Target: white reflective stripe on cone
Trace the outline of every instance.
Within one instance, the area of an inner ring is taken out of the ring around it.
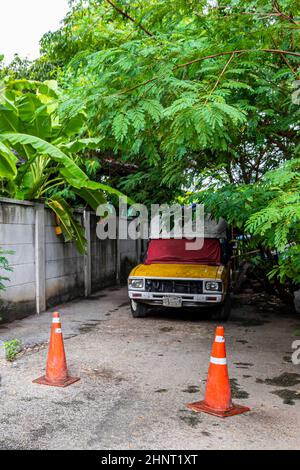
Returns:
[[[57,333],[62,333],[62,329],[60,328],[56,328],[55,331]]]
[[[52,323],[60,323],[60,318],[53,318],[52,321]]]
[[[227,363],[227,359],[225,358],[216,358],[212,356],[211,355],[210,361],[212,364],[221,365],[226,365]]]
[[[224,336],[216,336],[215,338],[215,342],[220,343],[226,342],[225,341],[225,340]]]

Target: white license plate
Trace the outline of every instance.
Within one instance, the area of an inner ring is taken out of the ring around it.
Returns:
[[[182,305],[182,298],[180,297],[175,297],[171,296],[169,297],[163,297],[163,306],[170,307],[181,307]]]

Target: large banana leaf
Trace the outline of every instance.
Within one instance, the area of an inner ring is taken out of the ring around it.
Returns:
[[[65,240],[66,241],[75,241],[76,247],[80,253],[84,254],[86,250],[86,240],[84,234],[84,229],[74,218],[72,209],[70,207],[63,198],[59,197],[53,197],[45,202],[51,210],[55,213],[59,220],[60,224]]]
[[[14,110],[8,108],[0,103],[0,133],[7,132],[17,132],[19,129],[19,119],[17,115]]]
[[[13,146],[18,144],[31,146],[42,155],[47,155],[60,164],[59,170],[61,174],[71,186],[77,189],[85,189],[93,191],[104,191],[110,194],[114,194],[120,197],[127,199],[125,195],[119,191],[104,184],[97,182],[91,181],[85,173],[80,169],[76,163],[56,146],[37,137],[32,135],[17,133],[5,133],[0,135],[0,141],[8,142]]]
[[[28,91],[35,92],[54,98],[54,99],[58,97],[57,90],[57,82],[53,80],[50,80],[42,82],[37,81],[33,80],[21,79],[16,80],[12,80],[8,81],[5,85],[5,89],[9,91],[11,90],[13,91],[17,90],[20,92]]]
[[[77,194],[84,200],[88,203],[91,208],[95,211],[97,210],[98,206],[107,202],[105,197],[103,193],[97,190],[98,191],[94,191],[84,188],[78,189],[73,187],[73,191]]]
[[[82,178],[87,178],[84,172],[74,163],[72,159],[62,152],[59,148],[44,140],[38,137],[32,135],[19,133],[2,133],[0,136],[0,141],[8,142],[13,146],[18,144],[31,146],[41,155],[48,155],[54,160],[67,168],[75,177]]]
[[[49,171],[56,170],[64,182],[71,186],[73,191],[89,204],[95,211],[100,204],[106,203],[105,193],[113,194],[121,197],[126,198],[122,193],[104,184],[90,180],[86,174],[81,169],[68,155],[61,150],[58,145],[54,145],[36,136],[20,133],[2,133],[0,136],[0,155],[3,154],[3,159],[1,156],[0,176],[3,174],[10,182],[16,175],[15,161],[18,160],[7,146],[9,145],[20,152],[20,148],[26,151],[27,162],[23,165],[24,171],[20,168],[17,178],[20,176],[17,195],[22,199],[31,195],[33,199],[39,185],[46,183],[48,175],[45,169],[40,178],[33,178],[32,170],[37,159],[51,159],[58,164],[57,167],[50,166]],[[86,242],[83,229],[75,220],[71,209],[63,198],[59,197],[51,197],[45,201],[49,207],[57,216],[60,221],[62,230],[66,241],[74,240],[79,251],[84,254]],[[82,139],[78,144],[81,150],[84,145],[89,146],[97,145],[96,141],[92,139]],[[73,150],[75,144],[71,143],[70,147],[67,151]]]
[[[0,143],[0,177],[10,179],[14,179],[17,173],[16,163],[18,160],[8,147],[1,142]]]
[[[62,130],[63,134],[69,137],[69,138],[74,136],[80,132],[80,131],[83,127],[86,120],[86,116],[85,113],[81,112],[71,117],[69,120],[65,121],[63,127],[62,125]]]
[[[71,152],[71,153],[75,153],[79,152],[84,149],[98,149],[100,142],[104,139],[100,138],[85,138],[81,139],[78,139],[74,141],[69,142],[60,144],[60,147],[62,151]]]
[[[4,109],[9,109],[10,111],[14,111],[17,115],[17,109],[15,105],[15,95],[13,92],[9,91],[6,88],[2,89],[4,88],[0,89],[0,104],[6,108]]]
[[[47,106],[42,104],[40,100],[37,97],[37,96],[30,93],[27,93],[18,101],[17,106],[18,114],[22,122],[26,124],[26,133],[34,135],[40,138],[45,139],[51,137],[52,129],[52,124],[51,117],[47,111]]]

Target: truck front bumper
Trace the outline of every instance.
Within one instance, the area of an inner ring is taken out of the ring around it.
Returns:
[[[182,300],[182,306],[190,307],[205,307],[214,305],[222,303],[224,299],[224,294],[216,292],[218,293],[192,294],[165,293],[157,293],[129,290],[129,298],[132,300],[155,306],[163,305],[163,297],[180,297]]]

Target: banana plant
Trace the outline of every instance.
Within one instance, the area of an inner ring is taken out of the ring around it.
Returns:
[[[43,201],[55,214],[59,221],[66,241],[74,240],[80,253],[85,251],[84,229],[74,219],[73,212],[66,199],[62,197],[62,189],[69,189],[88,205],[95,210],[99,204],[104,203],[108,194],[113,194],[125,198],[123,194],[107,185],[90,179],[80,167],[80,153],[88,149],[99,148],[101,144],[101,138],[79,138],[84,132],[85,114],[82,110],[68,119],[60,120],[58,107],[60,92],[55,81],[41,82],[22,80],[14,80],[0,84],[0,194],[21,200],[32,200]]]

